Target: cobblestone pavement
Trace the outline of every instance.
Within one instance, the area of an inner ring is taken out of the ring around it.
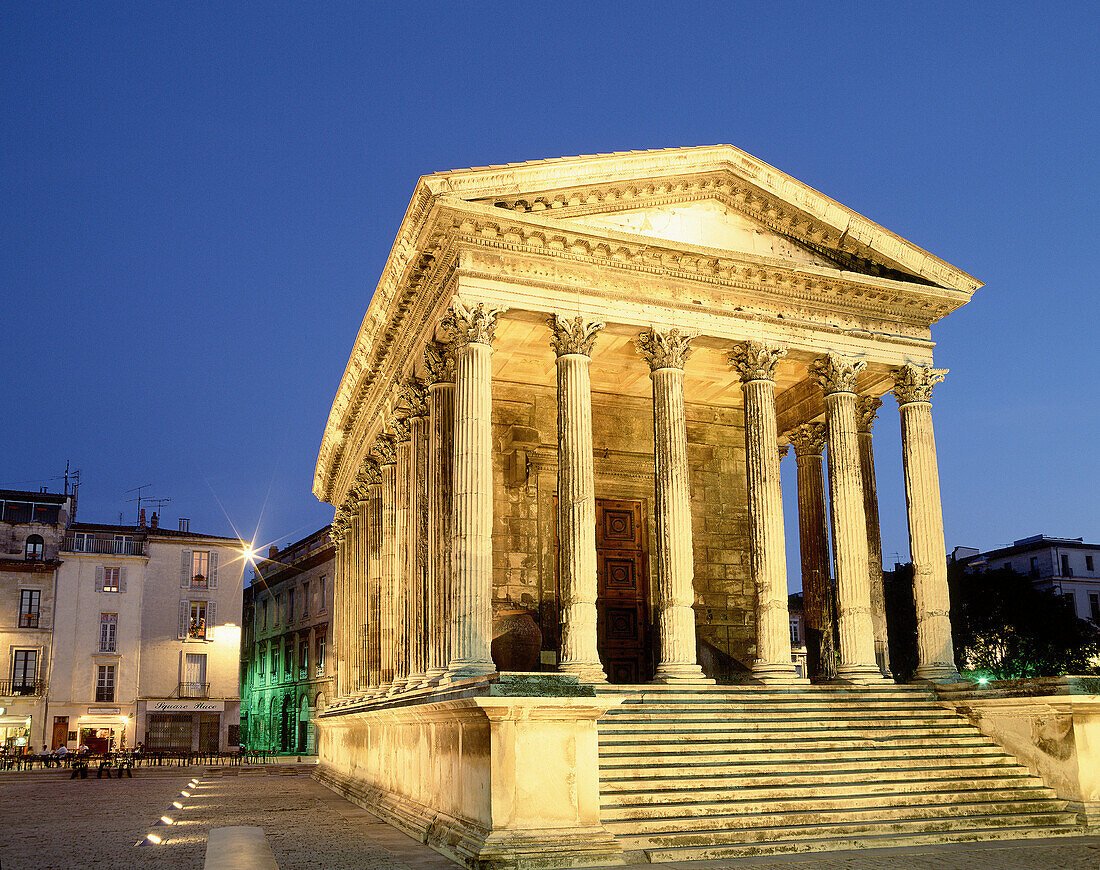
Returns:
[[[202,870],[208,833],[214,826],[261,825],[281,870],[381,870],[452,870],[458,866],[311,780],[303,767],[299,776],[270,769],[228,776],[208,775],[204,768],[139,771],[133,780],[70,780],[66,771],[0,777],[0,870],[51,870],[59,868]],[[1100,836],[839,853],[670,864],[662,866],[674,870],[1100,870]],[[134,845],[152,830],[165,837],[162,845]],[[176,821],[170,826],[153,826],[165,811]],[[178,799],[185,807],[172,813],[171,802]],[[186,788],[192,776],[200,778],[196,788]],[[191,792],[189,799],[178,796],[184,789]]]

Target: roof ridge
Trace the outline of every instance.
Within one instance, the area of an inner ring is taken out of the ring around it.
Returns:
[[[605,158],[632,156],[714,149],[715,148],[734,148],[730,143],[716,143],[707,145],[683,146],[649,149],[638,149],[606,152],[549,158],[540,158],[531,160],[481,166],[464,167],[432,172],[429,177],[445,176],[460,173],[512,169],[537,165],[547,165]]]

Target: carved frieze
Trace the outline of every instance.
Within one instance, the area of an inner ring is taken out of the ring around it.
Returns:
[[[550,343],[557,356],[572,354],[581,354],[590,356],[596,338],[604,326],[603,322],[591,321],[579,316],[570,319],[553,313],[548,319],[552,334]]]
[[[729,366],[739,373],[743,383],[759,380],[774,381],[776,369],[780,360],[788,353],[786,349],[775,345],[753,340],[749,340],[734,346],[728,357]]]
[[[895,370],[895,386],[893,391],[900,405],[918,402],[930,402],[933,388],[944,380],[949,370],[908,364]]]
[[[693,336],[674,328],[665,332],[660,332],[651,328],[639,335],[635,342],[638,351],[648,363],[652,371],[668,368],[684,368],[686,361],[693,351],[690,345]]]
[[[855,392],[857,376],[866,368],[866,362],[831,353],[815,361],[810,368],[810,374],[819,384],[826,395],[839,392]]]

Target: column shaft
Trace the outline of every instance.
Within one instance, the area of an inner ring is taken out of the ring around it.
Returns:
[[[875,397],[862,397],[857,400],[858,434],[861,473],[868,544],[869,576],[871,612],[874,630],[876,661],[884,676],[891,676],[889,660],[888,634],[886,616],[879,509],[873,447],[872,425],[882,401]]]
[[[930,400],[933,386],[944,378],[946,371],[906,365],[898,372],[895,391],[899,404],[901,419],[903,460],[911,556],[914,567],[914,598],[917,622],[918,660],[917,677],[944,683],[961,681],[955,665],[950,618],[950,600],[946,572],[946,557],[938,469]]]
[[[382,479],[381,517],[382,521],[381,558],[381,605],[379,609],[380,687],[393,685],[395,669],[394,627],[397,595],[396,580],[396,498],[397,494],[395,457],[391,455],[383,460],[381,467]]]
[[[409,659],[409,686],[422,685],[426,678],[427,665],[426,586],[427,554],[427,513],[426,480],[429,420],[425,415],[410,418],[408,501],[408,521],[406,555],[408,599],[407,612]]]
[[[381,674],[380,613],[382,598],[382,483],[373,483],[369,486],[367,506],[368,551],[367,592],[368,612],[369,616],[367,626],[367,687],[375,692],[382,682]]]
[[[429,435],[427,488],[428,510],[428,604],[427,625],[429,669],[428,682],[437,684],[446,672],[450,656],[450,631],[451,519],[452,503],[451,492],[454,440],[454,386],[452,382],[439,382],[431,385],[429,395]]]
[[[410,577],[409,566],[409,485],[412,472],[411,465],[411,452],[407,426],[402,426],[399,433],[396,451],[396,484],[394,585],[395,589],[394,646],[394,671],[393,690],[403,690],[408,684],[410,658],[409,653]]]

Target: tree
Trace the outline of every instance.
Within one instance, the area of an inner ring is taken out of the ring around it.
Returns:
[[[1090,622],[1078,619],[1067,601],[1054,591],[1037,588],[1029,577],[1005,568],[968,573],[961,564],[953,563],[948,568],[953,638],[957,667],[995,680],[1077,674],[1100,673],[1100,628]],[[912,564],[887,573],[886,596],[891,662],[895,676],[903,681],[911,679],[917,666],[916,621],[912,596]]]

